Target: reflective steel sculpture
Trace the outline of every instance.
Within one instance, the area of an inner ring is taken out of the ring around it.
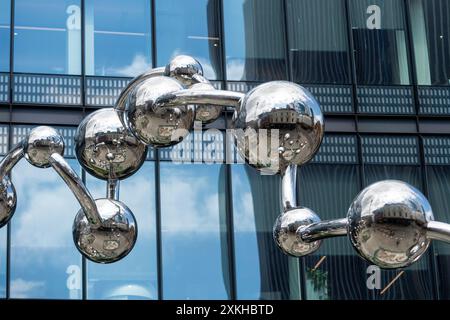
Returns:
[[[137,238],[137,226],[133,213],[118,198],[119,181],[129,177],[139,170],[146,158],[148,146],[159,148],[172,146],[181,142],[191,131],[196,120],[206,123],[214,121],[221,115],[223,107],[234,108],[232,127],[237,150],[248,165],[265,174],[280,174],[282,187],[282,212],[275,222],[273,232],[274,240],[283,252],[298,258],[316,252],[324,238],[348,235],[353,246],[361,257],[383,268],[399,268],[408,266],[418,260],[427,249],[432,239],[450,242],[450,224],[433,221],[432,209],[427,200],[417,189],[401,181],[381,181],[366,188],[356,197],[344,219],[323,221],[311,209],[298,206],[296,200],[296,188],[297,166],[305,164],[312,159],[320,147],[324,133],[324,118],[318,102],[306,89],[296,84],[284,81],[273,81],[258,86],[246,94],[217,89],[204,77],[201,64],[190,56],[177,56],[166,67],[152,69],[132,80],[119,96],[114,109],[101,109],[89,115],[79,124],[75,139],[76,156],[82,167],[95,177],[106,181],[106,198],[94,200],[80,179],[63,158],[64,140],[53,128],[43,126],[33,129],[27,137],[10,151],[0,163],[0,228],[9,222],[14,213],[17,202],[16,192],[10,177],[11,170],[21,158],[25,158],[34,166],[41,168],[53,167],[69,187],[81,205],[73,225],[73,236],[76,247],[86,258],[99,263],[110,263],[120,260],[132,250]]]

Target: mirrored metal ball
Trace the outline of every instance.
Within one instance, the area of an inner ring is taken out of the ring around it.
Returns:
[[[124,179],[132,175],[141,167],[145,160],[147,153],[147,146],[141,142],[123,126],[116,111],[111,108],[107,108],[98,110],[87,116],[80,124],[77,130],[75,138],[75,149],[77,158],[84,169],[94,176],[100,179]]]
[[[204,124],[212,123],[219,118],[222,112],[222,106],[206,105],[202,105],[200,106],[196,106],[196,110],[195,119],[196,121],[200,121]],[[192,85],[190,89],[197,90],[215,90],[214,86],[210,83],[198,83],[193,85]]]
[[[382,268],[400,268],[409,266],[420,258],[426,251],[430,243],[426,236],[425,225],[430,221],[434,220],[430,204],[420,191],[408,184],[400,181],[388,180],[375,183],[363,190],[355,199],[348,212],[349,226],[348,232],[352,245],[362,257]]]
[[[259,85],[248,93],[243,100],[240,107],[235,111],[232,124],[235,130],[236,143],[238,151],[248,164],[259,170],[275,173],[282,172],[289,164],[302,165],[311,160],[320,147],[324,132],[324,122],[322,112],[318,103],[309,91],[299,85],[284,81],[275,81]]]
[[[57,153],[63,156],[64,152],[64,142],[63,138],[54,128],[46,126],[40,126],[31,130],[26,139],[24,143],[24,148],[25,158],[34,166],[41,168],[47,168],[51,166],[49,161],[50,157],[53,153]]]
[[[147,79],[141,83],[137,85],[129,95],[126,105],[126,109],[124,113],[124,123],[128,124],[128,129],[140,140],[144,143],[157,147],[168,147],[176,144],[182,141],[188,134],[193,125],[194,119],[194,106],[160,107],[155,107],[155,101],[164,95],[169,94],[184,88],[181,83],[174,79],[162,76]]]
[[[184,55],[178,55],[171,60],[167,65],[165,71],[165,75],[174,78],[182,83],[188,87],[194,83],[192,79],[194,75],[203,75],[203,69],[200,63],[194,58],[190,56]]]
[[[17,201],[17,196],[16,191],[8,175],[3,177],[3,178],[0,184],[0,228],[6,225],[10,220],[14,214],[16,209]]]
[[[313,223],[320,222],[320,219],[316,213],[307,208],[294,208],[280,215],[276,221],[273,230],[273,238],[280,249],[286,254],[296,257],[304,256],[312,253],[319,249],[322,241],[307,242],[303,241],[297,236],[297,232],[302,226],[306,226]]]
[[[133,212],[121,202],[109,199],[98,199],[95,202],[103,222],[101,227],[97,228],[91,227],[82,209],[76,215],[73,227],[73,236],[76,247],[86,258],[94,262],[103,264],[115,262],[125,257],[133,248],[137,238],[137,226]]]

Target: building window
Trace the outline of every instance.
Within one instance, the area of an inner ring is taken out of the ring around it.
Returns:
[[[138,231],[138,238],[132,251],[123,259],[113,264],[103,265],[91,262],[87,263],[87,277],[88,281],[87,292],[88,299],[115,300],[150,300],[158,299],[158,293],[156,251],[155,194],[154,162],[146,161],[137,173],[120,183],[120,201],[126,204],[133,213],[136,219]],[[86,184],[94,198],[104,198],[106,194],[106,182],[95,178],[87,173],[86,178]]]
[[[348,38],[346,16],[344,2],[340,0],[287,0],[287,20],[289,40],[289,51],[293,80],[300,83],[320,83],[343,84],[350,83]]]
[[[281,79],[286,79],[285,43],[283,34],[285,33],[284,26],[284,21],[283,2],[278,0],[228,0],[223,2],[224,10],[224,35],[226,47],[226,58],[227,80],[246,81],[267,81]]]
[[[393,0],[389,1],[379,0],[350,0],[349,6],[356,67],[357,79],[358,84],[367,85],[406,85],[410,84],[406,24],[404,4],[403,0]]]
[[[450,2],[446,0],[410,0],[409,4],[414,48],[418,85],[450,85],[450,23],[449,19],[450,13]]]
[[[179,165],[171,162],[162,162],[161,167],[161,205],[162,227],[162,244],[164,299],[229,299],[228,253],[226,239],[226,226],[223,222],[225,217],[224,188],[224,178],[221,178],[220,171],[221,165],[217,164],[206,165],[188,164]]]
[[[77,75],[81,73],[81,12],[79,0],[43,0],[39,1],[31,0],[15,0],[14,52],[14,72],[40,73],[59,74],[72,74]]]
[[[85,4],[85,37],[86,59],[86,75],[109,76],[117,76],[134,77],[151,67],[151,16],[150,1],[146,0],[133,0],[129,1],[115,0],[87,0]]]
[[[11,253],[10,298],[73,299],[82,299],[82,276],[81,257],[74,245],[72,235],[72,225],[76,214],[80,208],[76,199],[54,170],[35,168],[25,161],[21,161],[12,172],[15,186],[21,201],[18,201],[16,212],[11,222]],[[68,159],[69,164],[76,172],[80,173],[80,166],[75,159]]]
[[[10,14],[11,10],[10,5],[10,0],[0,0],[0,72],[8,72],[9,70],[10,40]]]
[[[238,164],[232,166],[233,198],[234,227],[237,297],[244,300],[269,299],[296,300],[300,299],[299,260],[285,255],[277,247],[273,240],[272,230],[274,222],[282,210],[279,198],[280,192],[280,176],[262,176],[258,171],[246,165]]]
[[[176,0],[155,0],[157,64],[164,67],[175,55],[186,54],[195,57],[203,66],[205,77],[211,80],[222,79],[220,54],[221,50],[220,29],[218,13],[219,12],[219,0],[198,0],[194,1]]]

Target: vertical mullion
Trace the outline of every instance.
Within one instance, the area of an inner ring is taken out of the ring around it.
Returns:
[[[81,259],[82,265],[81,264],[82,270],[82,300],[87,300],[88,298],[88,291],[87,293],[88,285],[87,266],[87,262],[86,258],[82,255],[81,254],[82,261]],[[81,176],[83,184],[86,185],[86,171],[83,169],[81,169]]]
[[[155,184],[155,214],[156,236],[156,249],[157,271],[157,300],[164,300],[163,289],[163,269],[162,238],[162,230],[161,207],[161,194],[160,171],[160,150],[156,148],[154,149],[155,155],[154,164]],[[156,3],[155,5],[156,0],[151,0],[151,35],[151,54],[152,66],[154,69],[157,65],[156,26]]]
[[[86,100],[85,87],[86,83],[85,74],[85,0],[80,0],[81,10],[81,98],[83,117],[85,116],[86,110]],[[82,300],[87,300],[88,296],[87,294],[88,284],[87,265],[87,261],[85,257],[81,254],[82,286]],[[84,169],[82,169],[81,174],[82,178],[82,182],[86,185],[86,174]]]
[[[230,293],[229,299],[233,300],[237,299],[236,261],[235,254],[234,222],[233,202],[232,195],[232,175],[231,164],[227,163],[227,154],[224,155],[225,163],[225,198],[226,206],[225,210],[226,216],[227,248],[228,254],[228,265]],[[225,38],[224,13],[224,4],[223,0],[217,0],[219,9],[218,16],[217,15],[219,26],[219,37],[221,45],[220,57],[219,58],[221,62],[221,69],[223,83],[225,89],[227,86],[227,78]],[[224,136],[224,146],[225,154],[227,151],[227,135],[225,131]],[[227,113],[225,113],[225,120],[226,128],[228,128],[228,120]]]
[[[8,149],[9,151],[12,147],[13,142],[12,137],[13,133],[12,122],[12,114],[13,92],[14,62],[14,36],[15,14],[15,0],[11,0],[10,5],[10,46],[9,83],[9,113],[8,136]],[[10,300],[11,292],[11,288],[10,284],[11,280],[11,220],[7,225],[6,258],[6,291],[5,298]]]
[[[289,35],[288,30],[289,32],[288,21],[287,4],[287,0],[283,0],[282,5],[284,24],[284,36],[285,54],[286,74],[287,78],[289,81],[293,81],[293,74],[291,57],[290,52]]]

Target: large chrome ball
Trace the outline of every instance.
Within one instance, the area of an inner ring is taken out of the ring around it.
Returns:
[[[105,264],[115,262],[125,257],[131,251],[135,244],[137,237],[137,226],[134,215],[126,205],[118,201],[107,199],[97,199],[95,202],[102,220],[102,226],[96,229],[90,225],[82,209],[76,215],[73,227],[73,236],[76,247],[86,258],[94,262]]]
[[[382,268],[396,268],[407,267],[419,259],[426,251],[430,243],[426,235],[425,225],[430,221],[434,220],[430,204],[420,191],[408,184],[400,181],[388,180],[375,183],[363,190],[354,200],[348,212],[349,226],[349,235],[352,245],[362,257]]]
[[[174,78],[182,83],[187,86],[189,86],[193,84],[192,78],[196,75],[203,76],[203,69],[200,63],[194,58],[190,56],[184,55],[178,55],[171,60],[166,66],[165,75]]]
[[[95,111],[89,115],[82,121],[78,127],[75,138],[75,149],[77,158],[84,169],[97,178],[102,179],[124,179],[132,175],[141,167],[145,160],[147,153],[147,146],[141,142],[123,126],[116,111],[112,107]]]
[[[273,236],[274,240],[280,249],[286,254],[296,257],[304,256],[312,253],[319,249],[322,241],[305,242],[297,236],[297,232],[302,226],[306,226],[310,224],[320,222],[320,219],[316,213],[307,208],[294,208],[280,215],[276,221],[273,230]]]
[[[17,203],[17,196],[16,191],[9,177],[10,176],[5,175],[2,180],[0,184],[0,228],[6,225],[10,220],[15,212]]]
[[[196,107],[195,120],[201,122],[205,124],[211,123],[219,118],[222,112],[222,106],[206,105],[201,105]],[[191,86],[190,89],[195,90],[203,90],[201,91],[215,90],[214,86],[210,83],[198,83]]]
[[[24,143],[24,151],[26,160],[34,166],[41,168],[47,168],[51,166],[49,159],[52,154],[57,153],[63,156],[64,152],[64,142],[63,138],[54,128],[46,126],[40,126],[31,130]]]
[[[322,111],[318,103],[309,91],[294,83],[283,81],[273,81],[258,86],[247,94],[234,114],[232,123],[235,130],[236,143],[238,151],[248,164],[259,170],[274,173],[282,172],[289,164],[302,165],[311,160],[320,147],[324,132],[324,123]]]
[[[176,144],[182,141],[188,134],[193,125],[194,119],[194,106],[156,107],[155,102],[158,98],[184,88],[182,84],[176,80],[168,77],[161,76],[147,79],[138,85],[133,89],[128,98],[124,115],[124,121],[127,125],[129,130],[140,140],[144,143],[157,147],[168,147]]]

